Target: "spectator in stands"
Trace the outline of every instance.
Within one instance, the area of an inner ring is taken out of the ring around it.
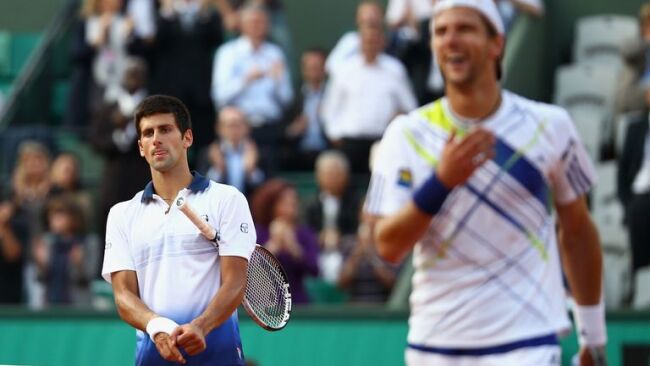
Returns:
[[[28,231],[28,219],[24,212],[11,201],[8,200],[4,201],[0,201],[0,305],[5,304],[20,304],[23,300],[23,273],[25,260],[27,253],[29,240]]]
[[[371,226],[368,219],[362,218],[356,234],[343,236],[341,247],[345,257],[341,270],[338,282],[339,287],[344,288],[349,295],[349,301],[353,303],[384,303],[388,298],[396,280],[398,270],[381,259],[376,250],[371,231]]]
[[[224,26],[227,31],[234,34],[241,32],[240,12],[248,5],[253,5],[261,7],[265,9],[268,15],[270,23],[269,30],[269,40],[278,45],[283,51],[286,58],[290,65],[289,69],[292,70],[294,65],[290,64],[293,57],[293,44],[291,35],[286,18],[283,5],[281,0],[214,0],[216,5],[224,19]]]
[[[25,210],[29,218],[29,235],[34,236],[40,234],[43,229],[42,215],[45,203],[51,188],[50,171],[51,161],[50,152],[46,146],[38,142],[32,141],[24,141],[19,145],[17,162],[13,172],[11,189],[12,199],[17,206]]]
[[[213,75],[212,96],[218,109],[228,105],[234,106],[243,111],[252,128],[251,133],[262,155],[268,157],[270,163],[274,163],[278,156],[278,145],[283,133],[282,125],[285,111],[293,99],[293,92],[285,56],[279,47],[266,41],[268,30],[268,19],[266,11],[262,7],[251,5],[241,10],[241,22],[242,36],[227,43],[220,47],[215,58]],[[276,166],[269,167],[272,173]]]
[[[439,72],[434,64],[429,43],[430,36],[429,23],[433,6],[433,0],[388,0],[386,12],[386,21],[390,31],[387,52],[401,60],[407,70],[416,95],[420,105],[435,99],[442,95],[443,81]]]
[[[71,152],[66,152],[58,154],[52,163],[51,172],[51,189],[49,195],[51,197],[63,196],[70,197],[82,210],[84,218],[88,222],[92,222],[95,212],[93,201],[91,195],[83,186],[81,180],[80,162],[76,155]]]
[[[85,134],[86,130],[93,106],[91,104],[96,98],[92,97],[90,92],[94,92],[92,69],[93,61],[95,57],[95,49],[86,41],[87,25],[87,20],[92,16],[93,10],[93,1],[89,0],[85,0],[80,14],[80,18],[75,23],[71,32],[71,38],[69,51],[70,63],[71,63],[70,88],[67,99],[64,117],[64,125],[67,129],[80,134]]]
[[[92,268],[98,261],[89,259],[88,252],[92,250],[85,234],[84,224],[85,220],[82,210],[71,197],[57,197],[48,202],[47,213],[48,231],[35,241],[33,249],[33,258],[38,270],[39,280],[45,284],[46,304],[90,304],[89,282],[97,268]]]
[[[209,0],[162,0],[160,8],[152,59],[150,93],[170,95],[182,99],[191,113],[194,136],[193,150],[197,152],[210,143],[216,114],[210,98],[210,85],[212,78],[212,66],[214,51],[223,41],[222,23],[219,14]]]
[[[417,106],[416,99],[412,92],[405,69],[398,60],[383,53],[384,43],[384,33],[382,28],[363,27],[360,31],[362,53],[349,58],[334,74],[326,91],[323,104],[323,115],[325,120],[326,134],[335,147],[343,152],[351,163],[352,171],[356,173],[368,173],[368,159],[371,145],[381,137],[389,122],[397,115]]]
[[[299,217],[299,206],[298,195],[295,188],[289,183],[279,179],[272,179],[264,184],[254,193],[252,201],[252,212],[257,232],[257,240],[276,256],[283,266],[287,274],[292,291],[292,299],[294,303],[301,304],[310,302],[304,284],[305,276],[318,276],[318,240],[313,230],[298,223]]]
[[[644,74],[650,71],[650,59],[647,54],[650,53],[650,3],[646,3],[641,6],[638,14],[639,28],[639,37],[628,41],[622,45],[621,50],[624,60],[623,69],[620,76],[617,88],[616,113],[622,113],[642,110],[646,108],[645,101],[645,89],[639,82]]]
[[[650,265],[650,233],[648,226],[650,219],[650,120],[648,107],[646,107],[645,112],[629,124],[626,135],[622,153],[619,158],[618,175],[618,196],[625,209],[625,221],[628,227],[629,239],[632,251],[632,261],[633,273],[641,267]],[[650,107],[650,73],[643,78],[643,85],[645,89],[646,105]]]
[[[342,236],[356,233],[358,224],[359,198],[350,185],[349,176],[349,164],[347,158],[340,151],[330,150],[320,154],[316,162],[316,176],[318,187],[317,195],[309,200],[306,206],[306,223],[318,233],[321,252],[319,259],[319,265],[322,277],[332,283],[336,283],[342,260],[342,254],[340,250],[340,241]]]
[[[42,234],[45,230],[43,217],[45,205],[51,188],[50,174],[51,158],[50,152],[46,146],[36,141],[27,140],[21,143],[18,148],[18,155],[12,176],[11,195],[11,200],[14,204],[14,209],[24,215],[27,226],[26,242],[24,248],[28,248],[31,241]],[[42,306],[42,288],[36,280],[36,270],[31,262],[25,261],[24,275],[23,279],[27,297],[27,303],[32,307],[36,308]]]
[[[260,167],[260,156],[256,145],[250,138],[248,124],[243,113],[235,107],[223,107],[215,124],[215,129],[218,139],[214,141],[203,151],[199,160],[199,170],[204,173],[206,177],[217,182],[234,186],[248,197],[256,187],[264,181],[266,175]]]
[[[372,28],[379,28],[383,27],[384,19],[383,14],[383,10],[380,4],[375,1],[369,0],[364,0],[359,3],[356,12],[356,20],[357,30],[345,33],[339,40],[330,53],[326,61],[325,67],[328,74],[331,78],[340,65],[345,65],[348,58],[361,53],[361,42],[359,34],[359,30],[367,27]]]
[[[110,101],[114,100],[122,75],[127,54],[128,43],[132,35],[134,25],[132,20],[121,13],[123,0],[87,0],[84,4],[83,12],[86,18],[85,40],[87,44],[94,49],[94,57],[92,63],[93,82],[97,89],[97,100],[104,99]]]
[[[283,161],[283,168],[294,170],[312,170],[317,155],[328,147],[329,143],[324,132],[324,126],[321,114],[321,107],[326,78],[324,66],[326,55],[324,51],[315,48],[306,50],[303,54],[301,60],[301,68],[303,83],[301,90],[294,102],[292,110],[292,121],[285,131],[285,137],[288,141],[287,148],[284,152]]]
[[[129,18],[133,20],[133,36],[145,42],[149,43],[153,42],[156,34],[156,28],[157,10],[155,0],[127,0],[126,13]]]
[[[105,228],[106,218],[110,209],[114,204],[131,198],[136,193],[143,188],[150,178],[148,166],[145,160],[139,156],[137,141],[137,133],[133,120],[133,113],[136,107],[148,94],[145,88],[147,80],[147,67],[143,60],[131,57],[127,62],[118,99],[109,103],[103,103],[93,118],[91,126],[90,139],[93,148],[103,159],[102,177],[98,189],[98,203],[97,222],[98,234],[103,238]],[[120,177],[128,177],[128,179],[120,179],[119,185],[115,182]]]
[[[504,22],[505,31],[508,32],[514,23],[518,14],[522,13],[537,17],[541,17],[544,12],[544,5],[542,0],[495,0],[500,14]]]

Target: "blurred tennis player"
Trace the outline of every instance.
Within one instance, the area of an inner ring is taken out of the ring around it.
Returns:
[[[432,46],[446,81],[446,96],[392,122],[381,141],[366,208],[369,213],[378,216],[376,242],[382,257],[397,262],[413,248],[414,275],[406,359],[408,365],[560,365],[560,351],[556,333],[568,327],[560,259],[577,305],[575,314],[579,330],[581,365],[591,365],[601,361],[606,338],[601,290],[602,258],[597,230],[591,220],[584,198],[593,183],[593,169],[567,112],[556,106],[535,102],[501,89],[499,82],[504,43],[503,24],[492,0],[440,0],[435,4],[432,20]],[[559,222],[559,246],[556,235],[553,205]]]
[[[150,165],[152,181],[129,201],[116,204],[110,211],[107,221],[106,245],[102,275],[113,287],[117,309],[122,319],[137,329],[136,365],[170,365],[170,361],[190,365],[245,365],[238,327],[236,308],[242,301],[246,284],[247,261],[255,247],[255,231],[246,198],[234,188],[212,182],[189,170],[187,152],[193,141],[190,117],[186,107],[176,98],[158,95],[144,99],[134,113],[140,153]],[[195,226],[172,202],[180,195],[206,220],[218,230],[219,248],[203,237]]]

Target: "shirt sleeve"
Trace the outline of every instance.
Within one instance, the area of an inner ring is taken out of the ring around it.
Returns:
[[[400,113],[404,113],[413,110],[417,107],[417,100],[414,94],[405,69],[404,70],[402,66],[401,71],[397,76],[396,83],[397,91],[396,96],[398,103],[398,108]]]
[[[219,233],[218,237],[219,245],[219,256],[237,256],[249,259],[255,249],[256,241],[256,232],[247,201],[242,193],[233,188],[234,192],[220,209],[219,222]]]
[[[217,51],[213,64],[213,77],[211,94],[217,110],[230,103],[245,89],[246,85],[245,79],[246,77],[245,73],[236,71],[237,67],[238,58],[235,40],[222,45]]]
[[[110,211],[107,220],[104,258],[102,272],[102,276],[107,282],[111,283],[111,274],[118,271],[127,270],[136,271],[135,267],[132,255],[131,255],[128,237],[126,234],[126,225],[124,209],[124,203],[113,206]]]
[[[342,137],[342,133],[340,127],[339,115],[345,102],[345,94],[342,83],[339,81],[341,76],[341,75],[337,76],[333,76],[326,86],[322,104],[321,111],[324,123],[324,127],[325,133],[329,140],[336,140]]]
[[[359,52],[360,46],[360,41],[357,32],[348,32],[342,36],[329,54],[326,61],[325,66],[326,71],[331,78],[347,58]]]
[[[402,207],[411,199],[413,190],[413,172],[406,157],[406,152],[409,147],[404,136],[404,123],[407,116],[399,116],[390,124],[381,141],[374,159],[371,179],[364,209],[368,214],[383,216],[393,214]]]
[[[403,19],[407,6],[407,0],[389,0],[387,6],[386,13],[385,17],[387,22],[390,26],[394,26]]]
[[[294,95],[291,81],[290,72],[289,68],[284,55],[283,56],[282,50],[278,48],[278,58],[276,62],[280,62],[283,66],[283,70],[281,78],[277,81],[278,83],[276,90],[278,95],[279,100],[282,105],[286,107],[293,101]]]
[[[551,169],[551,182],[556,201],[560,204],[567,204],[572,202],[589,192],[595,182],[595,174],[593,165],[590,158],[579,137],[576,129],[569,115],[565,110],[561,114],[558,118],[560,122],[554,124],[555,130],[553,134],[557,140],[556,150],[559,154]]]

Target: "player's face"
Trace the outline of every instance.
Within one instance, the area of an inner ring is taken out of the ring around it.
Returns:
[[[432,46],[447,84],[461,86],[470,86],[479,78],[495,76],[495,64],[501,55],[503,43],[503,38],[499,36],[490,36],[487,26],[477,11],[467,8],[458,7],[445,10],[435,18],[432,39]]]
[[[187,160],[187,149],[192,145],[192,133],[189,129],[182,135],[176,124],[175,119],[173,114],[169,113],[167,114],[157,114],[145,117],[141,119],[140,124],[141,135],[138,141],[140,153],[147,161],[152,169],[162,172],[166,172],[177,166],[180,161]]]

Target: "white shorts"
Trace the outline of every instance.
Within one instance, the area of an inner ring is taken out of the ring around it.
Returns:
[[[544,345],[534,347],[518,349],[504,353],[490,355],[476,356],[452,356],[416,350],[408,347],[405,354],[406,365],[409,366],[561,366],[561,348],[557,345]]]

